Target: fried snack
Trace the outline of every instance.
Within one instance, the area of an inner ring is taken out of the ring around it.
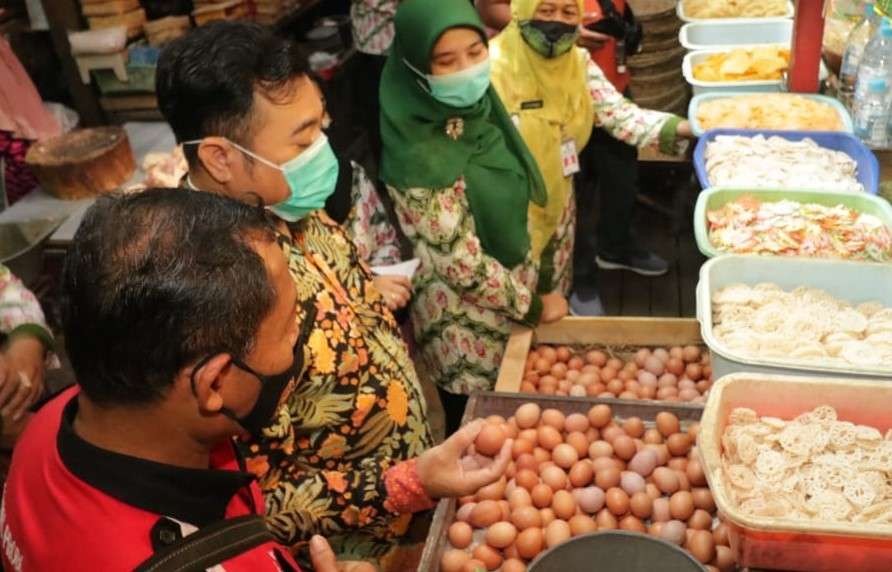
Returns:
[[[698,121],[703,130],[722,128],[818,131],[841,131],[845,127],[838,111],[825,103],[799,95],[791,94],[759,94],[724,97],[708,100],[700,104],[696,112]]]
[[[783,73],[789,67],[790,54],[788,49],[768,46],[751,49],[737,49],[708,56],[705,60],[694,66],[693,71],[694,79],[706,82],[726,82],[776,80],[782,79]]]
[[[699,19],[732,18],[752,18],[786,16],[788,12],[788,4],[786,0],[683,0],[685,14],[689,17]]]

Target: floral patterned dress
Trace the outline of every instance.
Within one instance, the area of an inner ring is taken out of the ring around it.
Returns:
[[[475,230],[475,225],[465,193],[465,182],[460,178],[453,186],[441,189],[417,188],[399,189],[388,187],[402,228],[421,263],[413,282],[414,295],[410,313],[422,357],[436,384],[452,393],[463,394],[493,389],[512,323],[537,321],[536,312],[541,310],[536,290],[538,275],[536,264],[529,260],[509,270],[483,251]]]
[[[0,339],[21,334],[35,337],[42,341],[47,348],[53,348],[53,338],[38,300],[6,266],[0,264]],[[56,357],[51,354],[48,358],[47,367],[54,367],[58,364]]]
[[[385,472],[417,456],[433,444],[422,390],[396,323],[372,283],[372,276],[344,229],[319,211],[293,225],[285,246],[299,298],[298,320],[315,319],[304,340],[307,369],[292,393],[286,396],[273,423],[265,429],[261,439],[243,444],[250,470],[259,476],[265,497],[270,528],[281,541],[300,550],[314,533],[326,536],[337,553],[346,558],[380,560],[386,557],[411,520],[411,514],[400,514],[400,508],[389,501]]]

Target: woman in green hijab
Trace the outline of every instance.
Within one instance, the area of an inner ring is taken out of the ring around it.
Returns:
[[[414,280],[413,322],[426,368],[438,385],[446,413],[449,433],[458,426],[468,393],[493,388],[512,323],[535,324],[561,319],[567,312],[567,302],[560,293],[538,291],[538,270],[531,258],[527,214],[530,202],[543,206],[546,195],[539,169],[490,84],[490,62],[484,26],[468,0],[405,0],[395,16],[395,41],[383,74],[381,89],[382,176],[394,201],[401,225],[422,264]]]

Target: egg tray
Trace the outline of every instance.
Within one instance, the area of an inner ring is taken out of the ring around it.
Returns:
[[[610,405],[616,419],[624,419],[630,417],[640,417],[648,428],[654,427],[657,414],[661,412],[669,412],[677,415],[683,430],[692,423],[700,421],[703,410],[702,406],[688,404],[645,401],[634,401],[604,398],[561,397],[537,395],[515,395],[493,392],[480,392],[472,395],[469,399],[462,421],[463,425],[477,418],[483,418],[493,415],[499,415],[507,418],[513,415],[517,408],[525,403],[536,402],[543,410],[550,408],[556,409],[567,415],[574,413],[587,413],[592,406],[599,404]],[[439,572],[441,555],[448,546],[447,531],[450,525],[454,522],[457,505],[457,499],[441,499],[436,508],[418,570],[426,572]]]
[[[577,350],[602,350],[613,356],[630,359],[639,348],[665,347],[694,345],[709,351],[701,335],[701,327],[696,319],[672,318],[605,317],[595,318],[569,317],[552,324],[539,325],[536,329],[516,327],[510,336],[500,368],[495,391],[506,393],[519,393],[523,379],[527,356],[536,345],[565,345]],[[622,403],[634,403],[675,405],[676,402],[649,400],[615,400]],[[537,398],[546,397],[538,394],[523,394],[528,400],[531,396]],[[703,405],[699,404],[694,407],[702,409]]]

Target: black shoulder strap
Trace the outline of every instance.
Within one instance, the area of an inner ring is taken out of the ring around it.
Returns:
[[[205,527],[156,553],[136,568],[134,572],[201,572],[236,556],[247,552],[266,543],[275,541],[263,518],[257,515],[249,515],[232,519],[228,519]]]

